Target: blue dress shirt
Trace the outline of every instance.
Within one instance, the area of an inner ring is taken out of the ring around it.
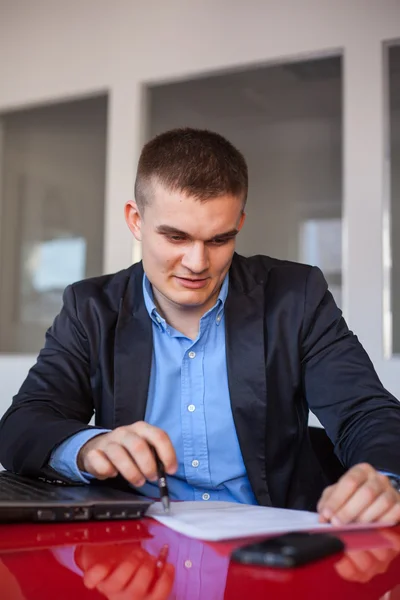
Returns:
[[[144,300],[149,315],[152,320],[153,338],[153,354],[145,421],[167,432],[176,451],[178,462],[178,469],[175,475],[167,477],[171,499],[190,500],[219,500],[257,504],[247,476],[236,433],[231,410],[226,361],[224,307],[229,285],[228,274],[223,282],[217,302],[201,319],[197,338],[192,340],[170,326],[157,312],[150,282],[144,274],[143,283]],[[88,482],[90,476],[79,471],[76,460],[79,451],[83,444],[94,436],[105,431],[101,429],[81,432],[69,438],[53,451],[49,464],[58,472],[76,481]],[[158,497],[157,483],[146,482],[138,491],[152,497]]]

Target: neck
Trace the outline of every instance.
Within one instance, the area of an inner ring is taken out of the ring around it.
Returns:
[[[182,306],[172,303],[155,289],[153,288],[154,301],[158,311],[163,318],[167,321],[169,325],[189,338],[195,340],[199,331],[200,319],[208,310],[214,306],[218,298],[219,290],[213,295],[205,305],[199,306]]]

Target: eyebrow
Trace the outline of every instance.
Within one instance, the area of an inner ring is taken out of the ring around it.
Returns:
[[[188,238],[188,239],[192,239],[192,236],[186,232],[180,230],[170,226],[166,225],[159,225],[156,229],[157,233],[165,235],[177,235]],[[221,233],[217,234],[210,239],[205,241],[208,242],[217,239],[221,239],[231,238],[235,237],[238,233],[238,229],[233,229],[226,232]]]

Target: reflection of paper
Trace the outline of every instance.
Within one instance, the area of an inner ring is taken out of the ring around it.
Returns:
[[[171,509],[169,514],[164,513],[162,504],[158,502],[150,506],[146,514],[174,530],[194,538],[211,541],[248,537],[293,531],[324,529],[333,530],[332,526],[318,523],[318,514],[304,511],[281,509],[224,502],[188,502],[171,503]],[[367,529],[365,525],[351,525],[339,529]]]

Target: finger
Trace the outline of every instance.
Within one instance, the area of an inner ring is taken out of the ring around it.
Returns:
[[[141,473],[145,476],[145,478],[151,481],[155,481],[157,478],[157,467],[153,451],[150,447],[148,441],[143,437],[132,431],[127,431],[125,435],[121,439],[121,443],[132,457]]]
[[[159,578],[155,583],[153,588],[151,592],[148,596],[148,600],[163,600],[169,597],[173,587],[175,572],[174,566],[170,563],[167,563],[164,567],[162,572]]]
[[[148,557],[142,564],[139,568],[129,584],[126,589],[127,597],[140,598],[146,595],[148,591],[153,579],[156,568],[155,561],[154,557]]]
[[[319,511],[322,506],[323,508],[323,506],[331,495],[336,485],[332,485],[325,488],[317,505],[317,510]]]
[[[379,533],[386,541],[390,543],[391,547],[396,553],[400,553],[400,534],[396,533],[390,529],[382,529]]]
[[[397,501],[395,505],[387,512],[384,515],[379,518],[379,523],[381,523],[387,525],[394,525],[399,523],[400,521],[400,503]]]
[[[138,435],[143,438],[154,447],[160,459],[163,463],[167,473],[172,474],[176,472],[178,465],[175,451],[171,441],[167,433],[160,429],[142,421],[134,424],[132,426],[133,431]]]
[[[330,497],[333,491],[335,486],[333,485],[326,488],[325,488],[317,505],[317,511],[319,514],[319,522],[324,523],[328,522],[329,520],[330,519],[324,517],[322,513],[323,509],[326,504],[327,501]]]
[[[118,443],[114,442],[110,442],[104,450],[106,456],[122,476],[133,485],[140,488],[145,482],[145,478],[138,468],[129,452],[122,446]]]
[[[357,521],[361,523],[366,523],[380,521],[381,518],[398,504],[399,516],[400,518],[400,504],[397,500],[397,494],[394,490],[389,488],[378,496],[358,517]]]
[[[357,518],[363,513],[368,515],[368,510],[372,511],[370,516],[379,515],[389,509],[389,504],[386,502],[383,484],[379,478],[374,477],[370,477],[333,516],[331,520],[334,525],[346,524],[360,519]],[[389,488],[387,492],[393,492]]]
[[[362,583],[369,581],[374,575],[373,570],[365,569],[363,565],[367,564],[370,560],[364,555],[369,555],[368,551],[362,551],[356,550],[348,552],[346,557],[348,561],[345,571],[347,571],[345,579],[352,581],[356,581]]]
[[[335,486],[333,491],[327,500],[323,502],[321,513],[323,517],[329,520],[354,495],[358,488],[362,486],[368,478],[369,475],[376,471],[371,466],[366,464],[360,464],[352,468],[344,475],[341,478]]]
[[[347,581],[358,581],[361,575],[357,567],[354,563],[350,556],[346,555],[338,562],[334,566],[335,570],[337,571],[338,575]]]
[[[376,559],[378,564],[379,563],[385,565],[393,560],[397,553],[394,549],[390,548],[375,548],[370,550],[370,552]]]
[[[116,567],[101,584],[96,587],[105,595],[116,594],[124,590],[143,562],[144,556],[143,550],[141,553],[133,553],[124,561],[118,565]]]
[[[361,573],[374,572],[374,569],[378,561],[375,558],[370,551],[366,550],[356,550],[354,551],[348,552],[358,572]]]
[[[99,585],[106,578],[109,573],[110,569],[110,565],[101,564],[97,563],[92,567],[84,574],[83,581],[85,586],[89,589],[93,589]]]
[[[114,466],[104,453],[104,451],[97,449],[93,449],[88,452],[85,462],[85,468],[87,472],[93,475],[98,479],[106,479],[111,477],[115,477],[118,473],[117,469]]]
[[[377,575],[385,572],[391,561],[394,557],[389,549],[385,549],[387,552],[378,552],[376,548],[375,550],[356,551],[349,552],[354,565],[357,567],[359,574],[363,574],[363,580],[368,581]]]

